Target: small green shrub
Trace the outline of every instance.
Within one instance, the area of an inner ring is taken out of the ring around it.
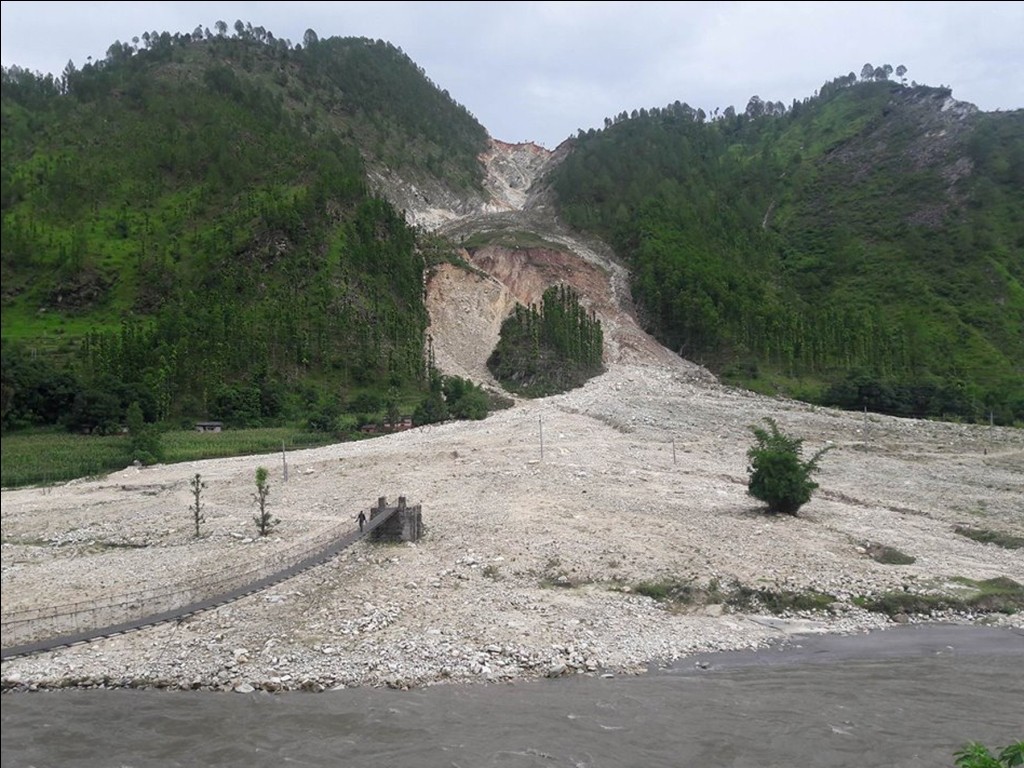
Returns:
[[[978,542],[986,544],[990,543],[1008,549],[1019,549],[1024,548],[1024,537],[1017,536],[1003,532],[985,529],[980,529],[962,525],[954,526],[954,532]]]
[[[866,543],[862,546],[864,546],[869,556],[875,561],[883,564],[898,565],[906,565],[916,562],[916,558],[906,554],[895,548],[880,544]]]
[[[770,513],[796,515],[799,508],[809,501],[818,484],[811,480],[812,474],[817,470],[820,459],[832,446],[824,447],[806,462],[801,459],[802,440],[782,434],[773,418],[767,417],[768,430],[755,426],[751,427],[757,443],[748,450],[747,455],[750,460],[748,494],[766,503]]]
[[[280,521],[274,517],[267,508],[267,502],[269,494],[268,471],[263,467],[257,467],[255,474],[255,483],[257,490],[253,497],[259,511],[253,518],[259,532],[260,536],[267,536]]]
[[[956,768],[1011,768],[1024,765],[1024,740],[1009,744],[995,755],[985,746],[978,742],[972,742],[967,744],[954,755]]]
[[[632,589],[635,593],[646,596],[658,601],[669,601],[679,604],[691,604],[698,601],[702,592],[693,584],[681,582],[641,582]]]
[[[494,564],[487,564],[482,571],[482,575],[486,578],[496,581],[500,580],[502,578],[499,567]]]
[[[799,592],[786,590],[773,590],[737,585],[727,600],[727,604],[740,611],[765,610],[773,614],[781,614],[786,612],[805,611],[823,612],[829,610],[831,605],[836,599],[834,595],[812,591]]]

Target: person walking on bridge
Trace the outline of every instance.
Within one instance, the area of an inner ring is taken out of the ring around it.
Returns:
[[[363,532],[364,528],[364,525],[366,521],[366,515],[361,509],[357,518],[360,532]]]

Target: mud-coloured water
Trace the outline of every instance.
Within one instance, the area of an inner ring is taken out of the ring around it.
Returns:
[[[360,689],[314,694],[241,694],[120,690],[10,693],[2,698],[2,766],[13,768],[64,766],[107,768],[154,766],[386,766],[390,768],[581,767],[820,768],[939,768],[953,765],[953,752],[970,740],[998,747],[1024,738],[1024,636],[1023,630],[931,625],[849,637],[796,637],[771,650],[703,655],[634,678],[574,677],[512,685],[438,686],[410,691]]]

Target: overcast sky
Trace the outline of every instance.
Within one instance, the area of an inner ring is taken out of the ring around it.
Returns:
[[[299,44],[310,27],[322,38],[355,36],[386,40],[401,48],[434,82],[475,115],[493,137],[511,142],[535,141],[551,149],[578,129],[601,128],[604,118],[636,108],[662,106],[678,100],[709,112],[732,105],[741,112],[752,95],[784,104],[813,95],[822,83],[850,72],[859,73],[864,63],[906,65],[908,81],[952,87],[954,97],[988,111],[1024,108],[1024,2],[80,2],[3,2],[2,7],[2,64],[58,75],[70,59],[77,67],[102,58],[113,41],[129,42],[144,32],[189,32],[199,25],[212,28],[219,19],[231,28],[238,19]]]

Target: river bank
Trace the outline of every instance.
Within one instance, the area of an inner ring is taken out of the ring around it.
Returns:
[[[215,694],[196,691],[69,691],[4,695],[1,762],[4,767],[76,765],[80,768],[210,765],[251,767],[336,765],[417,768],[456,766],[600,768],[638,765],[653,768],[699,765],[711,768],[780,768],[806,764],[821,768],[952,768],[955,751],[971,740],[999,747],[1021,738],[1024,725],[1014,704],[1024,683],[1024,637],[1015,630],[932,624],[846,637],[796,635],[766,650],[698,656],[637,675],[619,677],[577,676],[493,685],[437,686],[407,691],[361,688],[310,695],[298,693]]]
[[[637,674],[653,660],[673,660],[708,651],[759,648],[790,631],[848,634],[892,625],[891,616],[862,608],[862,597],[892,594],[969,596],[984,581],[1000,579],[1024,583],[1020,551],[977,542],[956,532],[965,524],[1024,536],[1019,490],[1024,484],[1024,435],[1020,430],[906,420],[833,411],[721,387],[681,361],[679,366],[620,364],[572,393],[516,405],[479,422],[447,423],[365,441],[291,452],[285,482],[279,455],[139,468],[53,487],[2,491],[4,611],[93,600],[215,578],[228,567],[258,563],[343,525],[383,496],[422,505],[426,536],[414,544],[376,545],[361,541],[332,560],[283,583],[203,613],[115,637],[2,663],[4,687],[122,686],[248,691],[376,687],[413,688],[440,683],[506,682],[571,674]],[[769,517],[746,493],[746,456],[751,426],[769,415],[809,450],[833,444],[818,478],[821,488],[798,517]],[[727,590],[735,585],[771,593],[828,595],[820,610],[773,611],[706,600],[687,607],[650,597],[653,587]],[[270,537],[258,537],[252,523],[253,473],[261,464],[272,468],[270,505],[280,524]],[[198,472],[208,484],[203,537],[194,537],[188,481]],[[1020,628],[1022,616],[977,613],[960,620]],[[871,557],[875,543],[896,549],[913,560],[893,565]]]

